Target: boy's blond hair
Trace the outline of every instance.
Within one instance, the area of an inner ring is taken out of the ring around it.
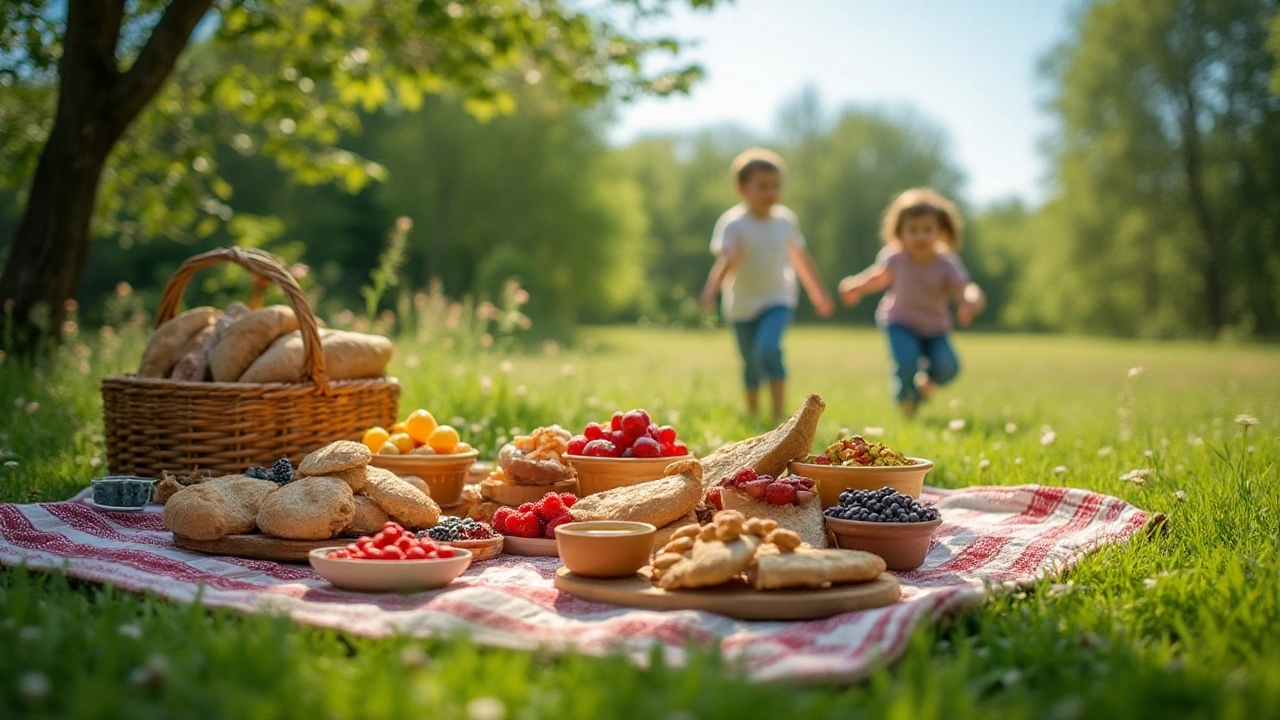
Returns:
[[[946,239],[945,243],[953,251],[959,250],[962,243],[961,236],[963,224],[959,211],[956,205],[932,188],[922,187],[909,189],[897,195],[885,210],[880,229],[880,235],[883,243],[887,245],[899,242],[903,222],[908,218],[929,215],[935,217]]]
[[[785,175],[786,169],[785,163],[779,155],[769,150],[757,147],[752,147],[739,154],[733,161],[730,168],[731,175],[739,186],[745,184],[752,174],[759,171],[777,172],[780,176]]]

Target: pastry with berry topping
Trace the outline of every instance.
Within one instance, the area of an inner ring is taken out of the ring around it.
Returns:
[[[768,518],[777,522],[780,527],[794,531],[811,547],[824,548],[827,544],[827,536],[820,503],[812,479],[797,476],[779,477],[757,473],[750,468],[744,468],[723,479],[708,491],[707,502],[718,509],[737,510],[750,517]]]

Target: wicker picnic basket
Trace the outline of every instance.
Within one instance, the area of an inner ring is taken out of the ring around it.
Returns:
[[[161,471],[203,471],[219,474],[239,472],[252,465],[270,466],[277,458],[287,457],[296,463],[308,452],[337,439],[358,439],[369,426],[394,424],[401,386],[394,377],[329,381],[316,318],[299,285],[272,255],[257,250],[234,247],[209,251],[186,260],[165,286],[156,319],[156,327],[174,317],[190,277],[203,268],[229,262],[239,265],[257,276],[250,307],[259,306],[262,292],[271,282],[281,287],[298,320],[305,349],[308,383],[189,382],[124,375],[107,377],[102,382],[108,464],[111,474],[158,477]]]

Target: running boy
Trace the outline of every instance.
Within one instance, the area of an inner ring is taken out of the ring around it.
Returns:
[[[753,417],[759,413],[759,387],[765,380],[769,381],[774,421],[779,422],[785,417],[785,370],[780,342],[797,306],[797,275],[819,317],[830,317],[835,306],[823,287],[801,233],[795,212],[779,204],[784,176],[784,163],[775,153],[760,149],[749,149],[737,157],[730,168],[742,202],[725,212],[717,221],[710,248],[717,258],[700,297],[705,308],[714,308],[717,293],[722,293],[722,313],[733,325],[744,367],[743,376],[749,413]]]

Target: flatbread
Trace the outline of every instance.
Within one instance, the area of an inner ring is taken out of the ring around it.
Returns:
[[[751,582],[758,591],[801,587],[820,588],[842,583],[866,582],[876,578],[887,568],[884,560],[872,553],[843,549],[819,549],[802,546],[790,552],[782,552],[776,546],[766,543],[756,553],[754,569],[750,573]]]
[[[696,460],[686,460],[673,463],[666,468],[667,476],[640,484],[616,488],[581,498],[570,510],[570,514],[578,521],[604,520],[646,522],[661,528],[692,512],[702,499],[701,467]]]
[[[795,413],[784,423],[769,433],[726,445],[701,460],[704,472],[703,479],[704,491],[742,469],[750,467],[760,474],[778,476],[786,470],[790,461],[806,459],[809,454],[816,436],[818,423],[825,406],[821,396],[810,394]]]

